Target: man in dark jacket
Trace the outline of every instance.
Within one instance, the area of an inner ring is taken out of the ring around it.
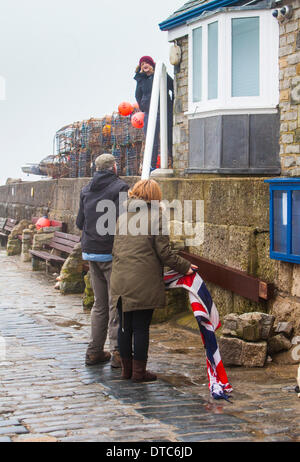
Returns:
[[[107,213],[106,204],[112,204],[116,213],[107,218],[109,222],[113,221],[113,229],[117,217],[119,206],[119,193],[127,193],[129,186],[117,176],[117,167],[114,156],[110,154],[102,154],[95,161],[96,171],[92,180],[82,189],[80,197],[80,206],[76,222],[77,227],[82,231],[81,246],[82,244],[83,259],[89,261],[91,280],[94,293],[94,303],[91,314],[91,336],[86,355],[86,365],[92,365],[111,360],[111,353],[104,351],[104,346],[108,332],[112,357],[111,367],[120,367],[117,336],[118,326],[118,316],[111,303],[110,296],[110,279],[112,264],[112,250],[114,238],[114,229],[106,232],[100,229],[99,224],[102,220],[105,224]]]

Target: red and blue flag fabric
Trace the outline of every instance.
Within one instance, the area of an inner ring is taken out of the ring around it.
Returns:
[[[204,282],[200,276],[196,271],[190,275],[184,275],[170,271],[164,274],[164,280],[166,289],[179,288],[183,288],[188,291],[190,303],[195,317],[197,321],[206,353],[207,371],[209,383],[209,389],[212,397],[216,399],[224,399],[228,400],[228,394],[233,390],[228,380],[226,372],[222,362],[215,334],[215,332],[221,325],[218,311]]]

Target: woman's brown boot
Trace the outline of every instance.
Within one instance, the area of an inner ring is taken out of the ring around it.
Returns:
[[[132,376],[132,368],[133,370],[132,362],[132,358],[129,359],[121,358],[122,373],[121,378],[124,379],[130,379]]]
[[[149,371],[146,370],[147,361],[145,359],[144,361],[138,360],[133,360],[133,369],[132,378],[133,382],[149,382],[157,380],[157,376],[153,373]]]

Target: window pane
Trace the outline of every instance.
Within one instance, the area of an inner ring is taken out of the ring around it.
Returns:
[[[193,102],[201,101],[202,95],[202,26],[193,30]]]
[[[292,198],[292,253],[296,255],[300,255],[300,191],[293,191]]]
[[[247,96],[259,96],[259,17],[254,17],[250,18],[246,18],[232,19],[232,96],[240,97]]]
[[[287,253],[287,192],[279,191],[274,191],[273,194],[273,251],[283,253]]]
[[[208,99],[213,99],[218,97],[218,22],[215,22],[208,25]]]

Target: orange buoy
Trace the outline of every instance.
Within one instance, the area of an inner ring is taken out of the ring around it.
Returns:
[[[144,127],[144,113],[142,112],[138,112],[134,114],[131,119],[132,126],[135,128],[140,129]]]
[[[131,106],[133,106],[133,109],[139,111],[140,109],[138,103],[135,103]]]
[[[133,106],[128,102],[122,102],[118,107],[119,112],[122,116],[126,116],[130,115],[133,111]]]
[[[37,222],[36,223],[36,227],[38,230],[45,227],[50,227],[51,225],[51,223],[49,219],[45,216],[40,218],[39,218]]]

